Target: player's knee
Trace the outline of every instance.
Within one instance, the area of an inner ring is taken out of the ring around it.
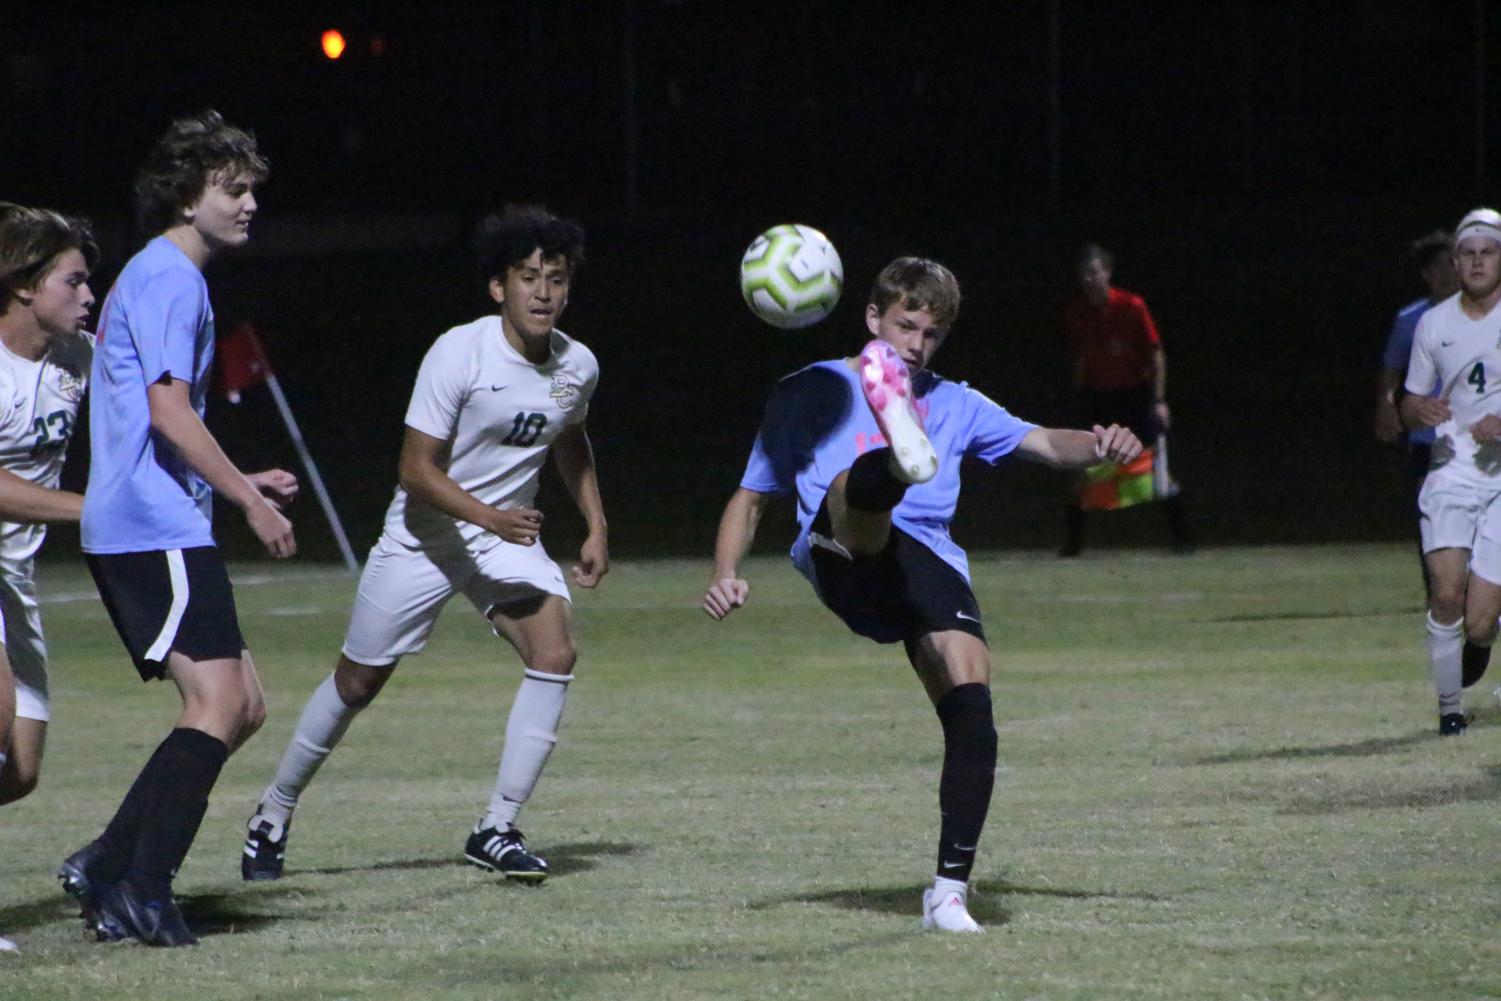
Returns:
[[[1430,616],[1439,623],[1452,623],[1462,618],[1464,614],[1464,595],[1462,591],[1435,586],[1430,597],[1429,606]]]
[[[569,641],[539,649],[530,657],[526,666],[531,670],[554,675],[571,675],[577,658],[575,649]]]
[[[342,656],[334,675],[335,687],[340,700],[349,708],[358,710],[366,708],[372,703],[394,671],[395,664],[380,667],[355,663]]]
[[[998,735],[995,727],[991,694],[988,686],[980,683],[964,683],[956,686],[939,699],[935,706],[948,741],[963,745],[974,753],[993,759],[997,753]]]
[[[241,741],[249,738],[263,726],[267,718],[267,708],[263,699],[254,699],[246,707],[242,714],[241,731]]]

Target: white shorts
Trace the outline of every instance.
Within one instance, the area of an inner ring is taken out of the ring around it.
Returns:
[[[0,632],[15,681],[16,713],[18,717],[46,722],[50,719],[47,662],[47,650],[33,576],[33,563],[30,559],[18,562],[0,561]]]
[[[1441,468],[1427,475],[1419,495],[1420,529],[1423,553],[1448,548],[1469,549],[1471,572],[1492,583],[1501,583],[1501,488],[1481,487],[1447,476]]]
[[[501,541],[481,553],[462,548],[426,550],[407,547],[383,534],[370,553],[360,581],[342,653],[350,660],[368,666],[388,666],[407,655],[419,653],[425,646],[443,606],[456,593],[462,592],[486,620],[495,608],[545,593],[571,600],[561,569],[547,554],[540,542],[528,547]]]

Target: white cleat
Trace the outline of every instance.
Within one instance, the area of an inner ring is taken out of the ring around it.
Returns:
[[[932,887],[924,890],[922,928],[926,930],[983,933],[984,929],[968,913],[965,895],[956,891],[948,891],[938,895]]]
[[[873,340],[862,350],[859,360],[860,381],[864,396],[892,453],[897,477],[910,484],[924,483],[933,478],[938,469],[938,457],[924,430],[922,418],[915,406],[908,368],[892,346],[883,341]]]
[[[12,940],[0,935],[0,952],[19,952],[18,946]]]

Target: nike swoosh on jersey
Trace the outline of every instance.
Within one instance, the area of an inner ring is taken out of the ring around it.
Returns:
[[[962,611],[955,612],[957,618],[978,623],[980,620],[973,616],[967,614]]]

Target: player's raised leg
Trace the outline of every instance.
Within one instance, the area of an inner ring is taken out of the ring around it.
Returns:
[[[571,606],[568,600],[556,594],[541,594],[494,608],[489,615],[497,631],[515,647],[526,669],[509,714],[497,777],[486,812],[476,825],[465,846],[466,860],[514,879],[539,882],[548,876],[548,862],[528,850],[515,822],[523,805],[529,800],[557,741],[557,733],[577,657],[570,635]]]
[[[967,632],[952,630],[929,633],[906,644],[909,658],[933,703],[944,732],[944,754],[939,793],[941,819],[937,867],[933,886],[923,893],[923,928],[955,932],[983,931],[967,910],[968,884],[992,795],[997,757],[997,740],[989,684],[990,670],[988,649],[982,640]]]

